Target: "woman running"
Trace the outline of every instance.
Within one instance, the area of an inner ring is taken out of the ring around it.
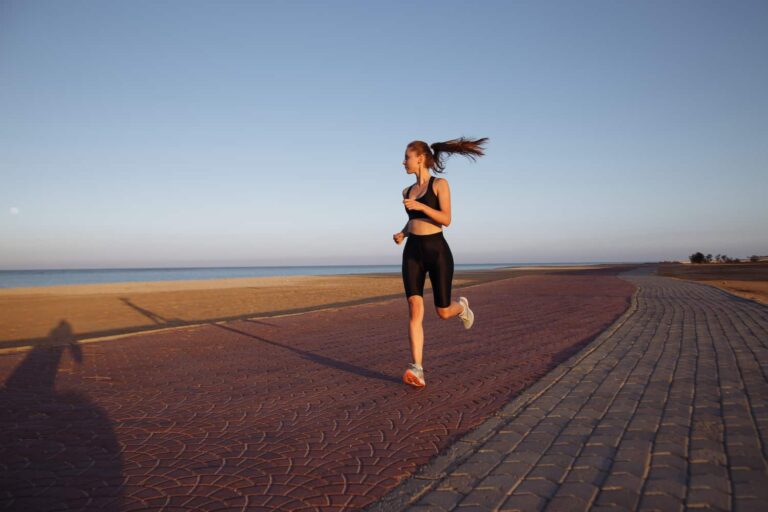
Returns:
[[[446,179],[430,176],[429,169],[442,173],[444,169],[443,156],[455,153],[467,156],[474,160],[476,155],[484,155],[482,146],[489,138],[472,141],[461,138],[429,145],[422,141],[413,141],[406,146],[404,165],[408,174],[416,174],[416,183],[403,190],[403,201],[409,219],[402,231],[392,236],[398,245],[407,236],[402,258],[402,276],[410,312],[409,333],[413,361],[403,375],[404,382],[420,389],[426,385],[422,366],[424,305],[423,294],[426,273],[429,273],[437,315],[443,320],[458,316],[466,329],[471,329],[475,318],[466,297],[461,296],[457,301],[451,302],[451,292],[454,263],[450,248],[443,235],[442,226],[450,225],[451,217],[450,189]]]

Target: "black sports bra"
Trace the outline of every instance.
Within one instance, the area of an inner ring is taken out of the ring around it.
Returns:
[[[432,188],[434,176],[431,176],[425,193],[420,197],[415,199],[418,201],[434,209],[439,210],[439,201]],[[425,218],[429,219],[430,217],[421,211],[415,210],[409,210],[405,208],[408,215],[409,219],[420,218]],[[406,199],[407,198],[413,185],[411,185],[405,195]]]

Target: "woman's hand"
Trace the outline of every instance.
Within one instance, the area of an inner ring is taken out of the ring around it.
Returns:
[[[402,231],[393,235],[393,238],[396,244],[401,244],[405,237],[404,231],[403,233]]]
[[[407,198],[402,201],[408,210],[423,211],[427,208],[427,205],[416,200],[417,199],[411,199]]]

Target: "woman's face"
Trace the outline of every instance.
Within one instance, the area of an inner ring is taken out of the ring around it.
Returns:
[[[403,164],[406,170],[409,174],[418,172],[419,168],[423,166],[424,155],[419,155],[417,156],[413,150],[406,150],[404,159]]]

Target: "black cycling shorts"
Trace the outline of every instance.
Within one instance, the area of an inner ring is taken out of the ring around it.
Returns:
[[[409,234],[408,238],[403,251],[402,264],[402,274],[406,297],[417,295],[423,296],[423,291],[426,273],[429,272],[435,307],[448,307],[451,302],[451,291],[454,268],[454,261],[450,248],[441,231],[433,234],[423,235]]]

